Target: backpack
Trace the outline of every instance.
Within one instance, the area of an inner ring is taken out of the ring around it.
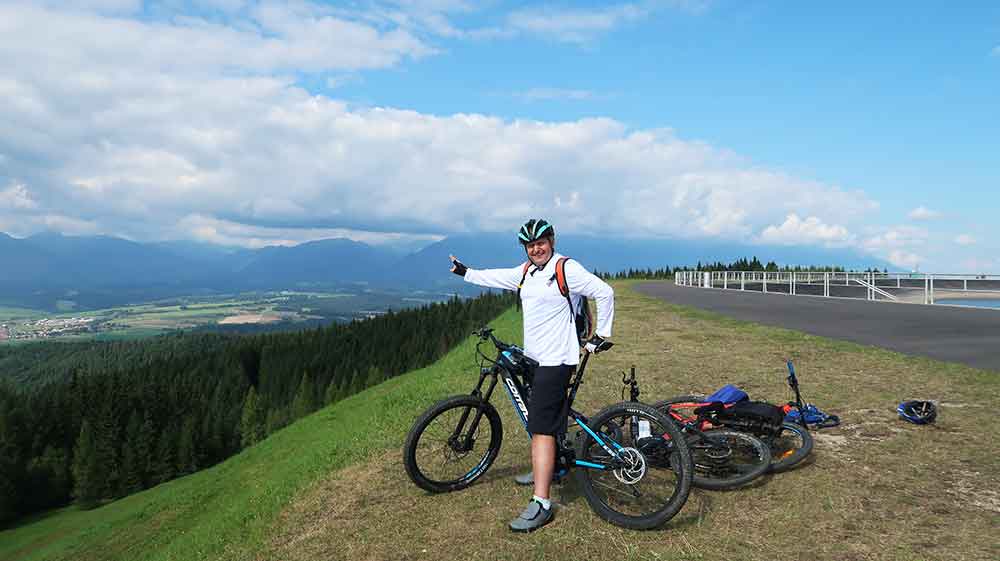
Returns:
[[[748,431],[763,436],[775,436],[780,433],[785,418],[785,414],[782,408],[769,403],[757,401],[740,401],[719,411],[717,419],[723,426],[743,431]]]
[[[579,309],[574,309],[565,273],[565,263],[570,258],[562,257],[557,260],[555,278],[559,291],[566,299],[571,311],[571,319],[575,324],[580,346],[584,346],[593,334],[593,319],[587,298],[581,295]],[[523,265],[522,279],[518,285],[517,296],[520,304],[520,292],[531,265],[530,260]]]

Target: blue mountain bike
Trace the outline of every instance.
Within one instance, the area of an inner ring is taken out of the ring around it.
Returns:
[[[591,353],[586,351],[571,382],[566,407],[571,429],[576,429],[573,443],[564,435],[557,439],[557,469],[571,470],[578,487],[594,511],[602,518],[614,524],[631,529],[650,529],[660,527],[678,513],[686,501],[691,488],[693,464],[685,438],[671,419],[650,406],[636,402],[624,402],[609,406],[590,419],[571,408]],[[525,355],[521,348],[499,341],[488,327],[475,333],[480,337],[475,351],[480,361],[479,381],[471,394],[447,398],[433,405],[417,419],[406,439],[403,452],[405,469],[411,480],[421,488],[434,493],[455,491],[467,487],[485,474],[498,456],[503,438],[501,416],[489,401],[498,383],[505,389],[519,418],[526,430],[533,372],[537,363]],[[488,340],[497,350],[496,358],[489,358],[480,348]],[[611,347],[608,343],[598,353]]]

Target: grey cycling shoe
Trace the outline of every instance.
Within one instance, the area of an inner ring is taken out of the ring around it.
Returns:
[[[540,528],[554,519],[554,513],[552,508],[546,509],[536,500],[531,500],[523,512],[509,524],[510,529],[515,532],[531,532]]]
[[[530,471],[525,473],[514,476],[515,484],[527,486],[534,484],[533,472]],[[562,479],[566,474],[566,470],[561,469],[554,472],[552,478],[552,484],[557,484],[561,483]]]

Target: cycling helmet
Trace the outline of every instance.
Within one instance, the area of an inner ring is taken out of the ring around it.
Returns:
[[[927,424],[932,423],[936,420],[937,414],[937,409],[935,404],[931,401],[913,400],[901,402],[897,408],[900,418],[915,424]]]
[[[554,236],[554,229],[550,223],[543,219],[532,219],[523,224],[518,233],[519,241],[524,245],[535,241],[545,237]]]

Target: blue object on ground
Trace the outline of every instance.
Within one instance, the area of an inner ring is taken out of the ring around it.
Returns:
[[[813,404],[806,404],[803,408],[803,414],[805,423],[809,425],[817,425],[817,428],[833,427],[839,425],[840,421],[838,416],[826,414],[820,410]],[[794,407],[786,414],[785,421],[788,422],[799,423],[800,411]]]
[[[727,384],[705,399],[708,402],[720,402],[726,404],[747,400],[748,398],[748,394],[732,384]]]

